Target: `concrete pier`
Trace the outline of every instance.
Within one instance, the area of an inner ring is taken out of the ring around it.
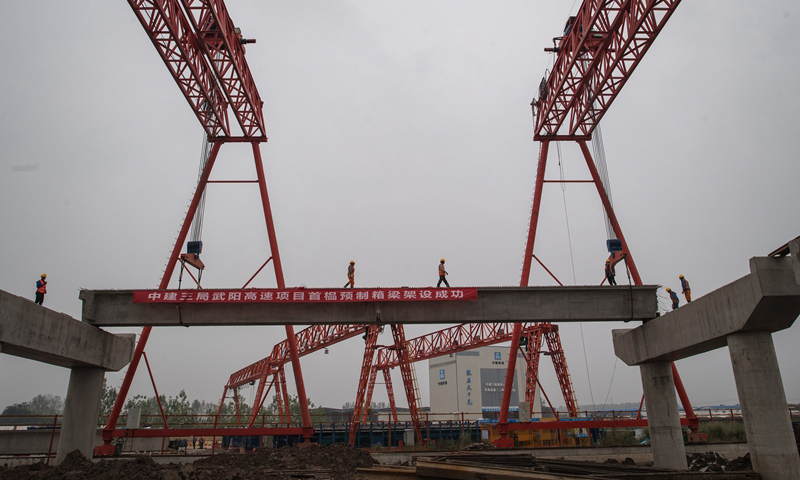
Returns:
[[[99,368],[72,368],[65,404],[65,412],[57,449],[56,464],[60,463],[66,458],[67,454],[77,449],[87,458],[92,459],[102,392],[102,387],[105,371]]]
[[[654,466],[660,468],[669,468],[677,470],[684,470],[688,469],[673,376],[670,362],[656,361],[640,364],[640,370],[645,398],[648,423],[652,447]]]
[[[771,334],[763,331],[737,333],[728,336],[728,346],[732,364],[754,471],[760,473],[764,479],[780,479],[795,480],[800,479],[800,458],[797,451],[782,380]]]
[[[657,311],[657,285],[640,286],[516,287],[478,287],[476,300],[452,301],[370,301],[346,303],[165,303],[133,303],[133,291],[113,290],[81,290],[80,297],[84,303],[82,320],[96,326],[192,326],[354,324],[441,324],[513,322],[638,321],[655,318]]]

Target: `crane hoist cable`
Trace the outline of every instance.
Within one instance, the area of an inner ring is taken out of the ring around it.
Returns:
[[[561,151],[560,142],[555,142],[558,156],[558,163],[559,165],[562,195],[567,231],[573,279],[573,285],[577,283],[576,278],[574,257],[573,253],[567,206],[566,197],[566,184]],[[580,333],[588,384],[593,409],[595,408],[595,404],[593,396],[593,391],[591,383],[591,377],[589,373],[588,357],[586,350],[583,328],[583,322],[579,322]]]
[[[189,241],[200,241],[202,236],[203,221],[204,215],[204,209],[207,187],[202,193],[197,209],[194,216],[190,233]],[[204,133],[203,138],[203,143],[201,153],[200,165],[198,175],[198,184],[199,182],[211,153],[213,142],[209,141],[208,135]]]

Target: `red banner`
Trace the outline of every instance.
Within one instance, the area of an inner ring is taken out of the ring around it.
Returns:
[[[395,301],[442,301],[477,300],[477,288],[437,288],[418,288],[332,289],[311,289],[301,288],[279,289],[212,290],[137,290],[133,292],[133,303],[321,303]]]

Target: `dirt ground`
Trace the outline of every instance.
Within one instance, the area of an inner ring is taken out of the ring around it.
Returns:
[[[372,466],[374,462],[368,452],[343,444],[334,445],[303,448],[264,449],[245,454],[221,454],[203,458],[192,463],[180,464],[157,464],[151,457],[141,456],[131,460],[103,460],[96,462],[89,461],[77,451],[73,452],[57,467],[47,466],[42,463],[13,467],[0,467],[0,480],[223,480],[354,480],[357,468]],[[749,456],[728,461],[714,452],[687,456],[691,471],[712,472],[751,470]]]
[[[246,454],[222,454],[202,459],[190,464],[158,464],[150,457],[142,456],[132,460],[106,460],[91,462],[77,451],[73,452],[57,467],[47,466],[42,463],[13,467],[0,467],[0,480],[129,480],[288,480],[294,479],[351,480],[355,477],[356,468],[373,466],[373,461],[369,453],[344,444],[335,445],[299,448],[265,449]]]

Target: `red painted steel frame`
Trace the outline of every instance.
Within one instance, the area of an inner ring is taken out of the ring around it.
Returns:
[[[585,0],[577,13],[569,32],[562,37],[556,49],[558,54],[544,92],[536,103],[538,109],[534,140],[554,140],[568,116],[567,137],[571,135],[590,135],[679,4],[681,0]]]
[[[180,252],[185,241],[195,213],[220,149],[222,142],[215,141],[196,190],[163,276],[159,289],[166,289],[177,263]],[[278,288],[285,288],[283,274],[273,222],[258,141],[253,141],[252,146],[262,203]],[[145,327],[138,343],[115,404],[103,433],[105,442],[110,442],[112,437],[110,433],[114,429],[134,375],[152,327]],[[293,367],[303,423],[303,435],[308,441],[313,433],[305,390],[294,333],[292,326],[286,326],[288,351]]]
[[[352,419],[349,430],[349,444],[354,444],[361,414],[362,407],[366,413],[369,408],[369,402],[364,408],[364,398],[374,357],[375,350],[380,327],[376,325],[372,325],[367,330],[365,346],[362,363],[362,367]]]
[[[212,138],[222,135],[230,135],[227,112],[228,104],[209,66],[199,43],[182,9],[178,0],[129,0],[130,5],[152,42],[207,134]]]
[[[391,328],[394,340],[394,347],[400,350],[398,353],[400,371],[408,401],[409,414],[415,431],[415,436],[418,444],[423,444],[419,420],[418,408],[416,400],[416,393],[414,388],[411,370],[411,362],[409,358],[409,353],[407,349],[403,324],[392,324]]]
[[[199,37],[200,42],[229,101],[240,126],[246,137],[265,136],[265,129],[262,108],[263,104],[246,61],[244,47],[236,33],[234,24],[229,15],[223,0],[181,0],[192,24]]]

